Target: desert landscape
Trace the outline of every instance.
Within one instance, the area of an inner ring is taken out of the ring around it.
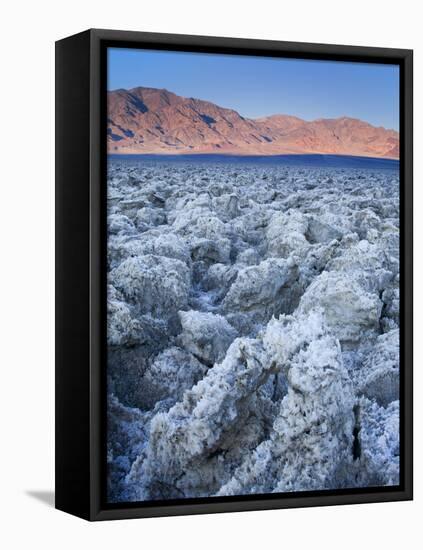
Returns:
[[[352,155],[399,159],[399,135],[397,131],[373,126],[365,121],[345,116],[337,118],[306,121],[294,116],[279,114],[262,118],[252,119],[243,117],[235,110],[221,107],[210,102],[199,99],[182,97],[163,89],[137,87],[129,90],[121,89],[108,92],[108,152],[119,154],[174,154],[215,153],[239,155],[270,155],[319,153],[324,154]]]
[[[306,158],[291,166],[278,159],[264,163],[240,158],[221,161],[212,156],[203,159],[123,157],[109,157],[108,181],[108,502],[124,502],[275,493],[397,485],[399,477],[399,163],[368,161],[361,167],[309,164]],[[139,88],[139,92],[113,92],[109,116],[109,152],[205,151],[204,140],[232,151],[315,151],[324,148],[365,156],[398,157],[398,134],[349,119],[308,123],[287,117],[251,121],[217,107]],[[180,121],[195,108],[202,116],[189,136]],[[359,128],[367,138],[356,142],[352,128]]]

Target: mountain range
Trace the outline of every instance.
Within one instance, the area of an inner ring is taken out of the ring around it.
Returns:
[[[297,117],[283,114],[277,114],[262,118],[253,119],[245,118],[235,111],[200,99],[182,97],[163,89],[137,87],[129,90],[121,89],[108,92],[108,152],[116,154],[177,154],[212,153],[246,155],[307,154],[336,154],[399,159],[399,135],[397,131],[373,126],[365,121],[348,117],[307,121]]]

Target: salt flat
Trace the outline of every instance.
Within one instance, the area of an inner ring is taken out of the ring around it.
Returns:
[[[399,484],[399,174],[397,169],[303,166],[276,163],[146,160],[129,162],[115,158],[108,165],[108,495],[110,502],[235,495]]]

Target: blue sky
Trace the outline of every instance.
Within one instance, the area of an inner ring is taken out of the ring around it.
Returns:
[[[164,88],[179,95],[207,100],[224,107],[235,109],[244,117],[253,118],[275,114],[289,114],[308,120],[346,116],[362,119],[372,124],[398,130],[399,124],[399,66],[391,65],[256,57],[112,48],[108,49],[108,90],[122,88],[128,89],[139,86]]]

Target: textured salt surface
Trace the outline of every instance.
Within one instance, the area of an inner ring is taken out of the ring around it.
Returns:
[[[399,484],[399,186],[398,171],[261,165],[144,162],[139,164],[112,161],[108,170],[108,499],[112,502],[296,491]]]

